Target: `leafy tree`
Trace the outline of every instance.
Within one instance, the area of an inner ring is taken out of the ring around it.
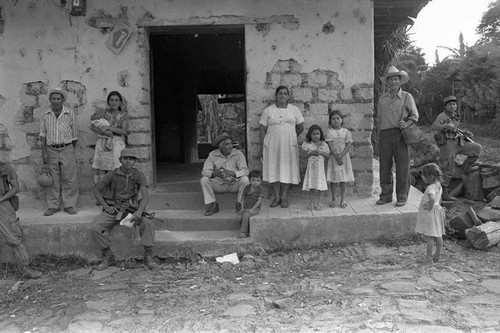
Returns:
[[[496,45],[500,45],[500,0],[496,0],[488,5],[488,9],[483,15],[480,23],[476,29],[477,33],[482,36],[479,42],[481,44],[488,44],[492,43]]]
[[[460,65],[461,79],[464,90],[464,102],[466,106],[472,109],[481,120],[488,120],[500,118],[497,114],[500,109],[500,48],[491,45],[479,45],[469,50]]]

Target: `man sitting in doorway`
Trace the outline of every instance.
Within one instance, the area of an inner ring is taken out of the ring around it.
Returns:
[[[202,172],[201,185],[204,197],[205,207],[204,215],[209,216],[219,212],[219,207],[214,193],[238,193],[236,205],[236,211],[240,211],[242,194],[245,186],[249,184],[248,175],[248,169],[245,157],[241,151],[233,148],[232,138],[226,133],[222,133],[213,140],[212,145],[217,148],[210,153],[204,164]]]

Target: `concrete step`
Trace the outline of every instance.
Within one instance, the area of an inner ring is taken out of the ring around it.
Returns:
[[[259,247],[253,242],[251,238],[237,239],[238,231],[191,231],[185,232],[157,231],[156,238],[155,254],[161,257],[178,256],[185,257],[189,257],[190,253],[201,254],[199,255],[211,257],[229,254],[234,252],[241,253],[256,251]]]
[[[155,221],[155,229],[158,230],[181,231],[199,231],[203,232],[210,231],[220,231],[224,230],[233,231],[238,231],[240,227],[235,210],[231,210],[233,211],[225,210],[211,216],[204,216],[202,210],[159,210],[155,211],[155,217],[164,221],[164,223]]]

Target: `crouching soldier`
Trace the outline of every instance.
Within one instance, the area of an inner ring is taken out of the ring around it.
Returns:
[[[102,251],[102,261],[96,270],[102,270],[114,264],[115,260],[115,256],[109,247],[110,244],[109,233],[126,215],[125,209],[129,206],[138,204],[138,208],[133,215],[133,220],[139,229],[140,241],[145,250],[144,259],[144,264],[151,269],[159,268],[152,258],[152,252],[155,240],[154,222],[150,219],[141,216],[148,202],[147,182],[144,174],[133,166],[138,158],[135,153],[129,149],[122,149],[120,156],[121,167],[109,172],[103,176],[100,182],[95,185],[93,193],[98,202],[103,208],[103,212],[97,216],[93,223],[91,230],[91,235],[95,243],[99,246]],[[103,197],[104,192],[111,197],[107,198]],[[141,200],[137,200],[140,193]]]
[[[18,199],[13,197],[19,192],[20,189],[17,175],[14,169],[7,163],[8,161],[5,156],[0,155],[0,233],[5,240],[7,245],[12,248],[14,256],[18,263],[22,266],[23,272],[26,277],[35,279],[40,277],[43,274],[28,267],[29,263],[29,258],[25,247],[23,243],[23,231],[15,212],[18,208]]]

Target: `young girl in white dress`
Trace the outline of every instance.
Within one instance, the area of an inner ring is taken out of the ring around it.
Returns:
[[[354,182],[354,177],[349,152],[353,141],[350,131],[342,127],[343,121],[343,116],[339,110],[333,110],[329,112],[329,126],[326,132],[325,139],[329,147],[331,155],[328,163],[327,180],[331,185],[332,200],[329,207],[334,207],[336,202],[335,197],[336,188],[340,187],[340,207],[344,208],[348,206],[345,200],[345,182]]]
[[[320,191],[325,191],[328,189],[326,180],[324,159],[329,157],[329,146],[325,143],[322,129],[317,125],[311,125],[306,136],[306,142],[302,143],[302,148],[307,154],[308,161],[307,168],[304,178],[302,190],[309,191],[310,202],[307,208],[310,210],[314,209],[318,211],[322,209],[320,201]]]
[[[427,253],[425,259],[418,261],[424,263],[430,263],[440,260],[443,246],[443,241],[442,237],[445,233],[444,223],[445,217],[444,211],[440,204],[442,193],[441,180],[442,182],[442,173],[438,166],[432,162],[422,167],[422,178],[428,185],[422,197],[418,212],[415,231],[425,235],[427,244]],[[433,252],[434,242],[436,246],[436,250],[433,256]]]

